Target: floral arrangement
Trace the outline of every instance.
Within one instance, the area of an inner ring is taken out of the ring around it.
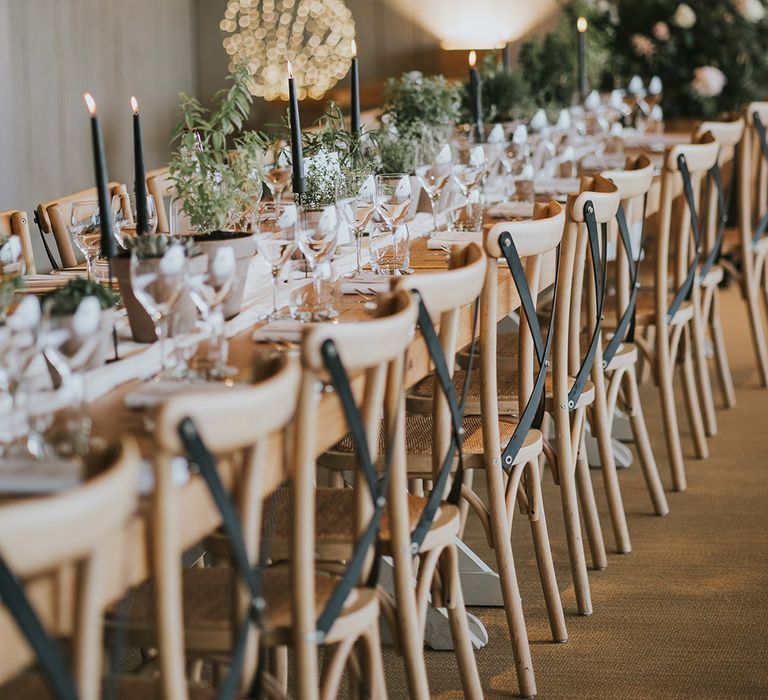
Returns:
[[[765,40],[768,30],[768,14],[763,0],[689,0],[682,2],[675,0],[597,0],[590,7],[590,41],[596,33],[611,51],[610,76],[604,71],[605,81],[623,84],[635,73],[643,77],[658,75],[664,84],[662,104],[667,115],[677,117],[710,117],[724,111],[736,110],[745,102],[764,98],[768,81],[768,54],[765,50]]]
[[[365,178],[373,172],[375,166],[369,146],[369,140],[365,132],[358,134],[351,133],[345,125],[344,114],[338,105],[330,101],[326,111],[316,123],[316,130],[303,132],[302,141],[305,158],[306,189],[301,198],[302,205],[311,208],[320,208],[334,204],[337,199],[358,191]]]
[[[250,74],[248,66],[241,66],[228,78],[233,82],[229,88],[218,92],[213,100],[218,105],[212,110],[204,108],[197,98],[186,94],[181,95],[182,119],[177,128],[174,138],[178,148],[172,155],[169,164],[170,175],[174,182],[176,196],[182,201],[182,207],[192,226],[200,234],[239,229],[248,217],[254,204],[261,195],[263,184],[261,165],[268,141],[260,132],[241,131],[249,113],[252,97],[249,90]]]
[[[385,101],[382,114],[382,128],[374,136],[380,157],[379,169],[385,172],[402,172],[413,173],[417,165],[433,160],[453,127],[461,118],[461,88],[450,83],[441,75],[427,76],[416,70],[388,80],[384,88]]]

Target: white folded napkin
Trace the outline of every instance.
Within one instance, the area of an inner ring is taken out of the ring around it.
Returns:
[[[531,218],[533,215],[533,208],[534,206],[532,202],[509,201],[507,202],[501,202],[491,207],[488,212],[491,217],[500,219],[505,218],[513,219],[516,218]]]
[[[489,134],[487,138],[487,143],[491,144],[495,144],[504,143],[506,139],[505,138],[504,130],[502,124],[496,124],[493,128]]]
[[[547,116],[545,110],[540,108],[535,113],[532,118],[530,122],[530,128],[535,131],[540,131],[548,126],[548,121]]]
[[[372,271],[367,271],[358,276],[342,280],[341,287],[342,294],[353,294],[360,292],[365,294],[374,293],[387,293],[390,289],[390,284],[389,279],[385,276],[379,275]]]
[[[523,144],[527,142],[528,138],[528,131],[525,124],[519,124],[515,129],[513,133],[512,140],[513,144]]]
[[[599,94],[596,90],[592,90],[587,97],[584,104],[585,109],[589,111],[594,111],[599,108],[601,103],[601,99]]]
[[[303,330],[306,325],[298,321],[292,320],[282,320],[272,322],[254,331],[252,338],[256,342],[300,342],[302,337]]]
[[[570,112],[566,109],[562,109],[559,113],[558,119],[555,125],[555,129],[560,130],[566,131],[570,129],[572,124]]]
[[[466,245],[472,242],[482,244],[483,240],[483,235],[481,231],[468,231],[464,232],[458,231],[443,231],[439,232],[435,232],[430,238],[427,243],[428,250],[439,250],[445,247],[450,247],[456,245]]]

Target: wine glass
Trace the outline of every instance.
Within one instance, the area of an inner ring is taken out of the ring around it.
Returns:
[[[216,249],[211,263],[202,275],[191,276],[190,295],[204,322],[211,330],[208,357],[210,364],[209,375],[214,378],[222,379],[236,374],[237,370],[227,365],[228,355],[228,343],[226,337],[224,319],[222,308],[225,301],[236,281],[236,257],[234,249],[230,246],[221,246]]]
[[[291,203],[282,204],[278,201],[262,203],[258,209],[254,218],[255,239],[258,252],[270,266],[272,278],[272,311],[265,317],[270,321],[279,319],[283,316],[278,313],[277,302],[279,279],[280,272],[291,257],[296,247],[296,229],[298,221],[298,209],[296,205]]]
[[[304,211],[299,218],[299,226],[296,232],[296,240],[299,248],[304,255],[313,273],[314,298],[303,315],[308,321],[324,320],[336,317],[338,313],[333,308],[332,301],[325,302],[323,292],[324,283],[331,279],[331,261],[337,243],[339,223],[338,213],[335,206],[328,206],[318,210]]]
[[[265,167],[265,175],[266,183],[274,201],[279,204],[280,203],[284,192],[287,188],[290,182],[292,173],[291,168],[284,164],[281,165],[279,160],[275,163]]]
[[[433,216],[433,229],[437,230],[438,226],[437,221],[437,209],[441,193],[451,177],[452,169],[452,156],[449,145],[445,144],[439,151],[432,165],[424,165],[416,167],[416,175],[422,185],[428,196],[431,204]]]
[[[391,227],[396,227],[403,222],[412,204],[413,196],[409,175],[404,173],[375,175],[376,200],[376,210],[387,225]]]
[[[349,275],[353,277],[362,275],[362,261],[361,257],[362,241],[366,228],[372,219],[375,208],[376,185],[373,176],[368,175],[354,194],[346,196],[341,190],[347,186],[341,184],[337,190],[337,200],[336,205],[340,217],[353,233],[356,255],[356,269]]]
[[[485,151],[482,144],[456,144],[454,148],[454,160],[456,164],[453,170],[453,179],[466,197],[472,189],[482,185],[485,177],[487,161]]]
[[[84,372],[98,362],[103,351],[102,314],[101,304],[96,296],[86,296],[80,301],[73,315],[56,314],[54,302],[44,302],[40,345],[54,388],[66,394],[69,408],[63,415],[63,430],[54,436],[53,448],[60,456],[83,459],[87,451],[90,434],[90,422],[85,411],[85,389]]]
[[[137,233],[138,214],[135,195],[129,195],[125,192],[112,197],[112,209],[114,220],[114,231],[118,244],[124,249],[128,249],[125,241],[126,237],[134,237]],[[147,201],[148,233],[155,233],[158,220],[154,197],[148,194]]]
[[[131,257],[130,271],[132,288],[136,298],[148,313],[154,325],[157,338],[160,342],[160,349],[162,361],[162,369],[158,376],[162,378],[171,378],[175,377],[173,360],[166,347],[169,334],[169,318],[184,289],[186,266],[185,250],[179,243],[173,243],[161,257],[142,257],[134,250]]]
[[[70,215],[70,233],[76,246],[80,251],[85,259],[88,279],[93,280],[95,264],[101,250],[101,233],[99,203],[95,200],[77,201],[72,204]]]

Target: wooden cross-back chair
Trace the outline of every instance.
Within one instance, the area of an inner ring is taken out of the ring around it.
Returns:
[[[20,611],[24,608],[4,587],[3,596],[4,608],[0,614],[3,629],[0,659],[0,696],[11,698],[70,697],[79,700],[99,700],[104,696],[103,641],[103,612],[127,587],[119,577],[131,554],[127,542],[136,533],[129,529],[137,511],[141,462],[134,440],[125,439],[113,461],[95,476],[76,487],[57,495],[9,502],[0,505],[0,555],[24,591],[33,611],[43,597],[55,598],[54,613],[46,615],[34,613],[49,640],[70,639],[71,665],[62,660],[62,646],[55,645],[38,655],[39,669],[47,668],[43,658],[62,661],[56,672],[45,676],[43,671],[19,673],[33,658],[28,646],[10,620],[9,607]],[[117,697],[156,697],[160,691],[156,680],[146,676],[117,677]],[[66,696],[60,686],[54,692],[51,675],[73,691]],[[212,692],[197,697],[213,697]]]
[[[700,141],[708,132],[716,139],[720,147],[717,163],[710,172],[702,195],[701,210],[703,214],[701,265],[698,277],[700,289],[697,322],[699,333],[698,375],[699,389],[702,395],[706,433],[713,436],[717,431],[713,397],[704,349],[707,330],[712,343],[717,373],[725,407],[732,408],[736,401],[732,375],[728,359],[720,314],[719,286],[725,275],[720,259],[730,207],[737,186],[738,172],[738,149],[744,135],[744,120],[738,115],[728,121],[706,121],[698,125],[692,139],[694,143]],[[729,181],[726,185],[724,167],[731,162]]]
[[[753,102],[744,108],[745,132],[739,148],[738,189],[739,195],[738,206],[742,292],[747,306],[753,343],[761,385],[768,388],[768,341],[763,313],[768,311],[768,236],[765,231],[768,226],[768,144],[768,138],[764,135],[768,125],[768,102]]]
[[[97,201],[97,188],[91,188],[41,203],[35,208],[35,220],[39,228],[48,259],[53,269],[76,267],[81,262],[72,242],[69,230],[71,210],[73,204],[81,201]],[[125,185],[114,182],[109,182],[110,197],[127,193]],[[51,236],[58,256],[58,261],[54,254],[49,241]]]
[[[639,392],[636,366],[639,358],[638,348],[634,341],[635,313],[639,282],[639,268],[643,243],[647,198],[653,182],[654,166],[646,155],[628,158],[623,170],[604,171],[601,176],[610,180],[618,187],[621,200],[614,227],[617,241],[614,283],[616,294],[615,323],[605,326],[614,330],[609,331],[603,345],[603,359],[605,363],[608,425],[613,426],[617,405],[628,416],[648,491],[656,514],[667,515],[669,509],[648,434]],[[639,240],[633,241],[631,231],[638,222],[641,233]]]
[[[36,271],[33,250],[30,235],[27,213],[19,210],[7,210],[0,213],[0,237],[5,237],[18,236],[27,274],[34,274]]]
[[[148,194],[153,196],[157,213],[157,232],[170,233],[170,204],[174,191],[174,184],[170,177],[168,167],[148,171],[146,175],[147,188]]]
[[[393,466],[387,524],[380,535],[381,551],[393,557],[395,593],[395,630],[397,642],[405,663],[410,693],[413,697],[428,698],[429,690],[423,652],[429,594],[433,605],[444,605],[448,611],[464,696],[477,698],[482,696],[463,600],[454,540],[461,526],[457,486],[449,491],[449,473],[455,462],[452,409],[443,401],[436,407],[434,424],[416,436],[410,417],[405,421],[405,434],[397,445],[399,451]],[[448,271],[397,278],[393,287],[400,293],[411,294],[419,306],[419,326],[431,356],[437,355],[439,362],[444,359],[449,388],[460,318],[477,299],[483,284],[486,260],[482,249],[476,244],[452,254]],[[413,442],[417,436],[426,447],[420,463],[421,476],[434,477],[436,486],[429,499],[418,493],[407,494],[408,484],[406,465],[410,468]],[[337,473],[354,470],[355,458],[349,436],[321,458],[318,463]],[[333,499],[337,511],[351,509],[351,494],[343,488],[318,491],[318,508]],[[430,334],[431,316],[440,320],[439,335]],[[329,540],[349,538],[349,532],[328,532]],[[420,563],[415,584],[413,558],[418,554]],[[379,450],[384,447],[386,434],[382,431],[379,437]],[[436,569],[440,572],[439,585],[434,581]],[[404,389],[400,394],[404,404]]]
[[[537,459],[544,446],[538,416],[524,410],[534,389],[534,374],[544,349],[537,327],[532,332],[537,335],[536,345],[522,310],[521,346],[515,357],[520,360],[519,375],[498,377],[496,321],[499,305],[516,306],[524,294],[531,299],[528,308],[535,308],[540,293],[543,261],[553,262],[562,235],[564,216],[561,205],[554,203],[535,205],[533,220],[497,223],[485,236],[485,253],[488,258],[480,306],[479,356],[480,370],[455,370],[450,364],[455,389],[462,397],[464,412],[463,465],[466,470],[462,491],[465,500],[479,516],[496,556],[502,592],[521,694],[534,694],[536,688],[524,615],[516,576],[510,536],[515,504],[519,503],[521,510],[529,519],[553,637],[556,641],[566,641],[567,633],[552,561],[540,487]],[[408,405],[412,413],[406,422],[413,427],[406,432],[416,437],[435,431],[436,397],[440,397],[438,377],[430,377],[418,383],[409,393]],[[440,453],[427,439],[412,439],[409,448],[409,471],[412,476],[423,475],[430,451]],[[473,471],[485,469],[489,495],[487,503],[471,488]],[[507,249],[513,261],[524,255],[524,262],[514,263],[520,283],[510,275],[508,262],[497,263]],[[500,275],[507,278],[506,291],[500,291]],[[544,386],[538,386],[536,392],[544,392]]]
[[[685,400],[696,456],[702,459],[708,455],[702,412],[697,390],[692,347],[696,342],[694,316],[699,290],[696,280],[699,268],[699,241],[695,240],[698,221],[697,203],[700,199],[702,183],[718,158],[719,144],[709,133],[699,143],[678,145],[666,150],[662,171],[661,197],[658,221],[653,289],[639,293],[636,320],[638,329],[653,328],[654,344],[637,335],[636,341],[649,361],[659,389],[668,455],[674,489],[680,491],[687,487],[674,390],[674,365],[681,366]],[[679,203],[679,217],[673,216],[676,199]]]

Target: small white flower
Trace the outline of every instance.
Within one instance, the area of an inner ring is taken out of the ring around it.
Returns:
[[[690,6],[685,3],[681,3],[677,8],[672,20],[674,24],[684,29],[690,29],[696,24],[697,16],[694,10]]]
[[[735,5],[737,10],[745,19],[751,22],[759,22],[764,19],[766,13],[766,9],[761,0],[735,0]]]
[[[652,30],[653,37],[658,41],[663,42],[668,40],[670,35],[669,27],[667,23],[662,21],[654,23]]]
[[[721,94],[724,87],[727,82],[727,78],[721,70],[713,66],[705,66],[703,67],[697,67],[694,71],[694,78],[691,84],[693,90],[699,95],[703,97],[715,97]]]

